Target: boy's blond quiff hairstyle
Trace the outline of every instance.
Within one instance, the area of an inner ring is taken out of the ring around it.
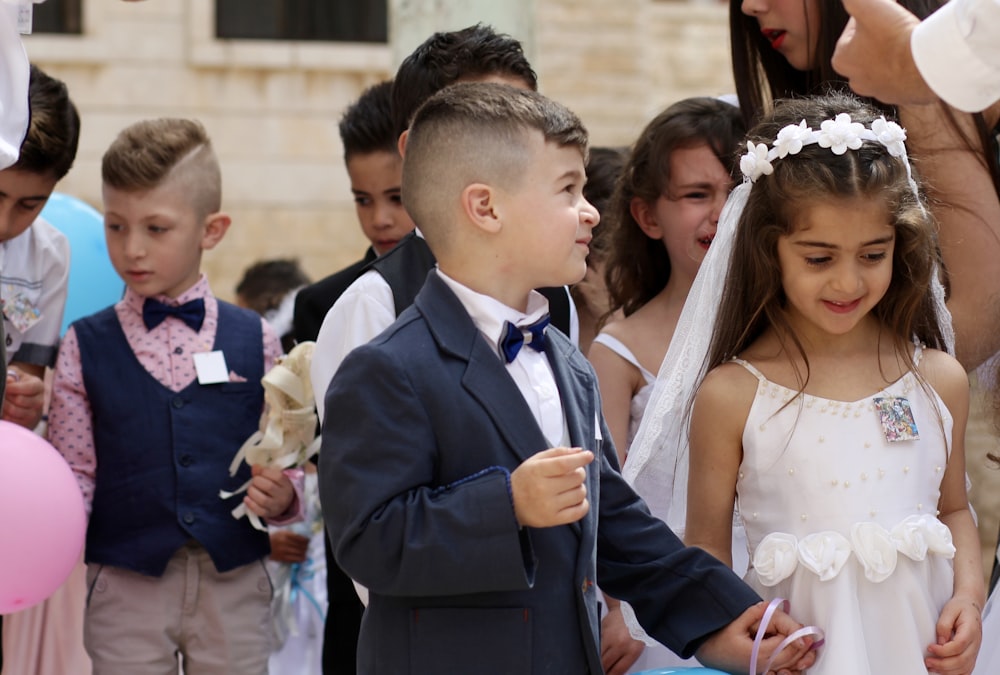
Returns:
[[[102,160],[102,180],[105,185],[122,191],[143,191],[156,188],[169,178],[183,181],[185,193],[190,195],[191,204],[200,217],[220,211],[221,205],[221,171],[210,140],[203,125],[195,120],[180,118],[158,118],[134,123],[121,131],[105,153]]]

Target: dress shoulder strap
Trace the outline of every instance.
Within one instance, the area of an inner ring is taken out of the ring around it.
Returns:
[[[756,377],[759,381],[763,382],[767,381],[766,377],[754,366],[749,362],[738,357],[733,357],[730,361],[740,365]]]
[[[919,366],[922,356],[924,349],[924,345],[916,340],[914,343],[914,350],[912,359],[915,367]]]
[[[647,383],[655,381],[655,375],[643,367],[630,349],[618,339],[605,332],[601,332],[594,338],[593,342],[601,344],[638,369]]]

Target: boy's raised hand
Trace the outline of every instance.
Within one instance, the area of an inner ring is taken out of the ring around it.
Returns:
[[[708,638],[696,652],[697,658],[703,665],[728,672],[739,673],[747,672],[753,648],[753,643],[762,617],[768,605],[762,601],[750,607],[728,625]],[[788,646],[779,654],[767,675],[790,675],[803,672],[815,663],[816,653],[812,648],[813,640],[809,637],[803,637]],[[772,616],[768,630],[760,646],[758,662],[764,665],[785,637],[803,627],[782,610],[776,610]]]
[[[290,479],[283,472],[280,468],[251,465],[252,479],[243,502],[250,511],[262,518],[273,519],[285,513],[291,505],[295,495],[295,490]]]
[[[557,447],[540,452],[525,461],[512,472],[510,480],[515,513],[519,525],[523,527],[547,527],[571,523],[580,520],[589,510],[586,485],[586,467],[594,458],[593,452],[579,448]]]

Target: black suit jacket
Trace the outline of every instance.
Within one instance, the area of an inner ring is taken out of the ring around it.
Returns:
[[[571,444],[594,450],[596,458],[586,471],[591,510],[579,523],[551,528],[519,528],[513,513],[509,477],[517,465],[549,446],[511,376],[450,289],[433,271],[415,301],[387,331],[347,356],[327,392],[319,491],[326,524],[341,567],[371,591],[358,646],[358,672],[398,675],[473,672],[478,674],[601,673],[596,581],[613,597],[629,600],[649,633],[675,651],[688,656],[708,637],[760,599],[724,565],[699,549],[685,547],[661,520],[655,519],[617,471],[616,455],[602,417],[596,378],[588,362],[560,331],[550,328],[546,352],[560,393]]]
[[[364,258],[343,269],[301,289],[296,296],[293,315],[293,336],[296,342],[312,341],[316,339],[326,315],[335,302],[376,258],[375,250],[369,246]]]

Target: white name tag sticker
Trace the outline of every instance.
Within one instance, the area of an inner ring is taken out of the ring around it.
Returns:
[[[228,382],[230,378],[224,355],[222,351],[213,351],[211,352],[194,353],[193,357],[199,383],[204,385]]]

